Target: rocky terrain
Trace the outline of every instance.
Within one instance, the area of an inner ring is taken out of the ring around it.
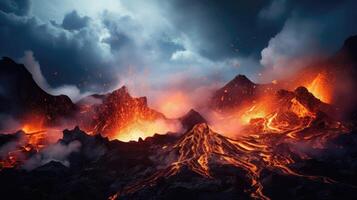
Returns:
[[[25,67],[7,58],[0,60],[0,112],[15,118],[20,122],[26,122],[29,113],[39,115],[44,121],[41,127],[24,126],[21,131],[0,134],[0,192],[3,199],[264,199],[355,199],[357,192],[357,137],[355,104],[348,104],[347,98],[354,100],[354,92],[339,91],[339,87],[331,88],[332,94],[338,96],[334,102],[322,98],[325,93],[315,89],[325,89],[325,79],[333,81],[333,86],[339,85],[342,75],[352,89],[357,86],[354,79],[356,54],[356,37],[350,37],[345,43],[342,49],[335,56],[320,62],[326,64],[302,70],[301,74],[309,74],[309,84],[305,84],[297,79],[285,83],[257,84],[240,74],[213,94],[212,98],[207,100],[210,109],[223,115],[239,109],[230,119],[238,123],[244,118],[240,132],[233,137],[223,132],[216,131],[214,124],[198,112],[192,109],[185,115],[177,119],[168,119],[161,113],[150,108],[145,97],[132,97],[126,87],[104,94],[97,94],[86,97],[74,105],[67,96],[52,96],[38,87]],[[124,134],[123,130],[140,131],[140,126],[158,122],[178,122],[181,128],[174,132],[146,135],[135,141],[124,142],[116,139],[118,135]],[[76,127],[67,127],[58,141],[50,142],[46,139],[55,125],[63,119],[71,121]]]

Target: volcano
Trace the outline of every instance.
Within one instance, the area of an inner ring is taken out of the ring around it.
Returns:
[[[153,122],[157,120],[166,120],[164,115],[148,107],[146,97],[133,98],[129,93],[127,88],[124,85],[123,87],[107,94],[101,95],[93,95],[86,98],[81,101],[78,104],[81,109],[78,117],[80,126],[83,127],[90,132],[96,133],[100,133],[106,136],[115,137],[113,134],[124,134],[119,132],[125,129],[130,129],[132,125],[148,122]],[[101,102],[99,103],[92,103],[87,99],[91,99],[91,102]]]
[[[238,75],[231,81],[213,93],[210,99],[205,99],[205,113],[193,109],[177,119],[170,119],[149,106],[146,97],[133,97],[126,86],[104,94],[94,94],[74,103],[64,95],[54,96],[47,93],[38,86],[24,66],[17,63],[6,57],[0,62],[1,66],[0,82],[4,85],[0,94],[1,112],[17,120],[22,130],[0,135],[0,193],[6,199],[205,199],[354,199],[357,189],[357,147],[356,120],[353,109],[345,116],[344,102],[338,98],[348,98],[346,91],[339,92],[340,83],[354,86],[349,73],[353,74],[355,37],[346,40],[343,49],[334,56],[298,73],[298,77],[278,84],[256,84],[243,75]],[[63,135],[52,143],[47,139],[59,123]],[[228,128],[237,124],[240,129],[232,129],[234,134],[225,132],[222,126]],[[341,79],[341,75],[346,75],[347,82]],[[33,121],[27,121],[27,116],[32,116]],[[63,120],[71,124],[60,124]],[[40,116],[43,121],[38,119],[33,115]],[[333,74],[337,76],[333,79],[329,79]],[[342,63],[346,64],[346,68],[342,68]],[[219,120],[211,116],[220,116]],[[221,123],[219,128],[215,120]],[[301,74],[308,74],[302,78]],[[73,124],[78,125],[73,129]]]

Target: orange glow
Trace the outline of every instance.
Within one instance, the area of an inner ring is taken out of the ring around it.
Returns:
[[[172,118],[176,118],[180,117],[190,110],[193,106],[191,101],[190,98],[181,91],[175,91],[164,95],[158,98],[158,101],[155,103],[158,110],[159,111],[163,113],[166,117]]]
[[[241,123],[244,124],[249,124],[252,119],[262,118],[266,116],[267,115],[265,107],[262,105],[253,105],[253,106],[244,112],[241,117]]]
[[[38,152],[47,145],[47,134],[45,130],[44,121],[44,117],[37,115],[32,115],[27,117],[28,121],[27,119],[21,130],[26,133],[23,137],[19,139],[18,146],[14,150],[8,152],[6,158],[0,161],[0,168],[11,168],[24,161],[24,157],[23,155],[27,152],[35,151]]]
[[[118,139],[118,140],[126,142],[131,141],[136,141],[140,138],[145,139],[146,137],[153,136],[155,133],[160,134],[164,134],[170,131],[173,132],[179,131],[180,127],[179,123],[175,121],[161,120],[150,121],[138,120],[139,121],[132,122],[132,123],[116,132],[112,139]]]
[[[44,124],[45,121],[43,116],[33,115],[32,114],[31,119],[32,120],[27,120],[26,122],[22,127],[22,131],[24,131],[26,135],[27,142],[24,146],[25,150],[29,151],[33,149],[34,150],[38,151],[43,148],[44,148],[47,143],[47,137],[48,137],[47,133],[47,129]]]
[[[330,86],[329,81],[326,73],[319,73],[314,79],[311,83],[307,84],[306,87],[315,97],[319,99],[323,102],[327,103],[331,103],[332,99],[331,84]]]
[[[24,124],[22,128],[20,129],[22,130],[26,133],[30,133],[37,132],[45,130],[44,129],[42,121],[34,123],[28,123]]]
[[[295,113],[298,117],[302,117],[311,116],[314,114],[312,113],[304,106],[299,102],[295,99],[297,98],[293,98],[291,101],[291,103],[290,110]]]

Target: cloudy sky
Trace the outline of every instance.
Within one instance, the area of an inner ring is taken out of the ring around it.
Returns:
[[[262,71],[270,71],[273,79],[275,74],[297,68],[300,60],[308,60],[316,55],[327,55],[337,51],[346,37],[357,34],[357,4],[355,0],[295,0],[253,0],[249,1],[237,0],[218,1],[208,0],[202,1],[180,0],[28,0],[0,0],[0,56],[8,56],[25,64],[42,88],[52,93],[65,93],[75,100],[88,92],[104,92],[126,84],[137,95],[151,95],[156,92],[179,88],[193,92],[196,88],[217,86],[231,79],[240,72],[256,81],[260,80],[258,74]]]

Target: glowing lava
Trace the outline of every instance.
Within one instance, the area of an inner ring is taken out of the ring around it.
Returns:
[[[267,115],[266,110],[266,108],[262,105],[257,105],[255,104],[243,113],[241,117],[241,123],[244,124],[249,124],[252,119],[261,118],[265,117]]]
[[[174,120],[170,120],[158,119],[160,120],[151,121],[137,120],[123,128],[118,130],[118,132],[111,138],[114,139],[118,139],[118,140],[126,142],[131,141],[137,141],[139,138],[144,139],[147,137],[151,136],[156,133],[157,134],[164,134],[168,132],[175,132],[179,131],[180,127],[180,123]]]
[[[331,103],[332,99],[331,83],[330,85],[329,82],[327,74],[322,72],[323,73],[318,73],[318,75],[314,78],[312,82],[307,85],[306,86],[306,87],[315,97],[319,99],[323,102],[327,103]]]

